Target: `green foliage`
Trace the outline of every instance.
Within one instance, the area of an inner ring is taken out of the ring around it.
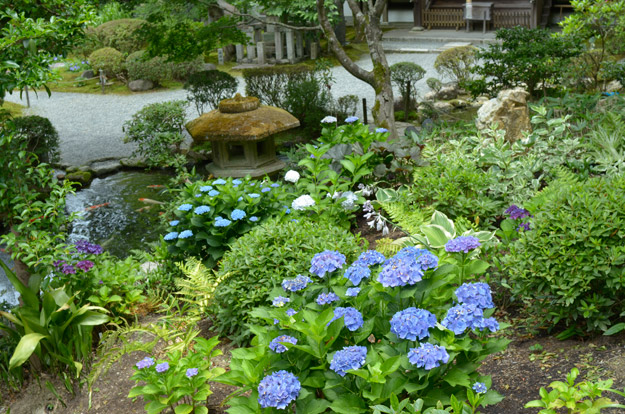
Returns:
[[[476,47],[471,45],[450,48],[440,53],[435,60],[434,67],[438,73],[449,78],[458,83],[462,84],[467,81],[471,80],[471,73],[477,61],[477,52],[480,50]]]
[[[443,86],[442,81],[436,78],[431,77],[426,80],[426,83],[431,90],[435,92],[439,92],[442,88]]]
[[[197,72],[191,75],[183,87],[187,90],[187,99],[193,102],[199,115],[203,114],[205,109],[217,109],[221,100],[232,98],[236,92],[238,85],[237,79],[225,72],[217,70],[204,70],[206,71]]]
[[[125,19],[129,19],[131,17],[129,12],[117,1],[110,1],[105,4],[101,6],[98,10],[97,16],[94,18],[94,22],[97,26],[107,22],[115,20]]]
[[[147,22],[141,19],[131,19],[125,18],[121,19],[108,21],[96,27],[93,32],[96,39],[101,48],[112,48],[117,50],[124,55],[128,55],[132,53],[140,50],[145,47],[145,42],[141,37],[137,30]]]
[[[163,57],[154,57],[150,59],[146,59],[145,52],[143,51],[132,52],[126,59],[125,65],[128,75],[128,80],[131,81],[140,79],[152,81],[156,86],[163,80],[171,79],[171,71],[169,65]]]
[[[538,414],[556,414],[560,408],[566,407],[568,414],[591,414],[600,413],[603,409],[616,408],[625,408],[625,406],[609,399],[608,397],[603,397],[604,391],[613,392],[624,397],[625,393],[612,389],[613,380],[599,381],[595,382],[589,381],[575,382],[579,374],[579,370],[574,367],[566,377],[566,382],[558,381],[552,382],[549,386],[553,391],[548,391],[542,386],[539,392],[541,399],[528,402],[524,408],[542,408]]]
[[[579,47],[575,40],[569,37],[554,36],[551,32],[545,29],[529,29],[520,26],[509,29],[499,29],[496,33],[496,37],[499,41],[489,45],[487,49],[477,52],[477,59],[484,63],[473,67],[473,71],[483,77],[491,93],[495,93],[500,90],[518,86],[526,86],[532,95],[540,82],[542,84],[544,93],[549,85],[558,86],[562,80],[563,68],[571,57],[577,56],[580,52]]]
[[[222,354],[220,350],[213,349],[218,345],[218,338],[214,337],[209,340],[202,338],[196,338],[191,351],[186,352],[176,351],[169,352],[164,359],[151,359],[153,366],[139,368],[135,366],[135,372],[131,378],[137,383],[130,391],[128,398],[134,398],[141,396],[147,403],[145,407],[147,412],[157,414],[170,408],[177,414],[189,413],[200,414],[207,414],[206,400],[212,393],[209,384],[215,377],[224,373],[224,369],[219,367],[211,367],[212,363],[211,359]],[[159,365],[167,362],[167,369],[162,372],[155,371]],[[195,374],[190,376],[190,370],[194,370]],[[138,385],[139,381],[146,385]]]
[[[58,133],[48,118],[33,115],[31,116],[18,117],[12,119],[13,129],[17,137],[13,139],[26,140],[26,150],[36,155],[39,161],[44,163],[59,162]]]
[[[214,312],[217,320],[216,327],[220,336],[227,336],[237,343],[248,343],[251,339],[248,325],[253,319],[249,313],[256,307],[263,305],[271,298],[270,293],[273,289],[279,287],[283,279],[306,273],[311,259],[318,252],[329,249],[340,249],[350,260],[354,260],[362,248],[363,240],[329,222],[301,219],[297,221],[283,221],[272,219],[254,229],[234,242],[230,251],[225,254],[219,268],[219,275],[228,277],[220,286],[215,296],[216,306]]]
[[[290,83],[295,84],[306,81],[312,77],[313,70],[310,66],[304,65],[284,65],[280,66],[274,67],[243,69],[242,73],[246,86],[246,95],[259,98],[261,102],[265,104],[282,108],[286,108],[287,92],[287,85]]]
[[[146,105],[129,120],[124,125],[124,142],[133,142],[138,146],[133,152],[133,156],[138,156],[143,158],[148,167],[162,167],[173,166],[179,168],[185,164],[185,157],[180,154],[180,146],[184,140],[183,132],[185,123],[187,101],[180,101],[170,101]]]
[[[178,266],[184,276],[175,280],[176,287],[180,290],[176,293],[180,296],[181,301],[195,305],[201,315],[206,314],[209,307],[213,302],[216,290],[219,286],[229,275],[217,275],[215,271],[207,269],[197,258],[189,257],[184,264],[178,262]]]
[[[356,113],[360,99],[357,95],[350,94],[339,97],[336,101],[335,107],[333,111],[338,119],[344,119]]]
[[[109,47],[98,49],[91,54],[88,59],[95,73],[99,73],[99,70],[103,70],[107,77],[124,77],[125,69],[125,62],[124,55],[116,49]]]
[[[530,220],[531,230],[523,232],[517,241],[510,246],[510,254],[504,260],[513,283],[513,292],[531,306],[527,309],[535,317],[568,327],[577,333],[590,333],[607,330],[615,319],[625,311],[623,304],[623,272],[625,261],[625,250],[623,242],[625,235],[625,221],[624,200],[625,177],[620,175],[612,178],[592,178],[583,182],[573,181],[571,177],[556,180],[525,207],[535,216]]]
[[[391,82],[399,88],[406,112],[410,110],[410,103],[417,98],[417,92],[416,83],[423,78],[426,72],[421,66],[411,62],[399,62],[390,66],[391,76]]]
[[[204,69],[204,61],[202,56],[199,56],[194,59],[189,60],[185,61],[171,62],[171,72],[173,79],[181,81],[186,81],[191,75]]]

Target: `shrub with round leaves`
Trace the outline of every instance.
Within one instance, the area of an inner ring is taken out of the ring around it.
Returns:
[[[96,74],[99,73],[99,70],[103,70],[107,77],[113,78],[111,77],[123,76],[125,71],[125,62],[124,55],[117,50],[111,47],[106,47],[94,51],[88,58],[90,64]]]

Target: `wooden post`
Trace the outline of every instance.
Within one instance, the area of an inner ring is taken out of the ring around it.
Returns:
[[[422,11],[422,7],[421,0],[414,0],[413,11],[413,25],[415,29],[416,30],[420,30],[423,28]]]
[[[276,62],[280,64],[283,59],[283,42],[282,33],[277,26],[275,32],[274,37],[276,58]]]
[[[366,125],[368,124],[367,117],[367,111],[366,98],[362,98],[363,119],[363,124]]]

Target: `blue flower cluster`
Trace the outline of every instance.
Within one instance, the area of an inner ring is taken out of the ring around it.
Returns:
[[[487,388],[485,384],[481,382],[475,382],[472,387],[473,390],[478,393],[485,393],[487,392]]]
[[[193,234],[191,230],[183,230],[178,236],[179,239],[185,239],[193,236]]]
[[[324,277],[326,273],[330,273],[338,269],[342,268],[346,261],[346,257],[342,254],[336,251],[327,250],[317,254],[312,258],[311,263],[311,267],[309,271],[319,277]]]
[[[449,361],[449,355],[444,347],[427,343],[423,343],[417,348],[411,348],[408,354],[409,362],[419,368],[423,368],[427,371],[439,366],[441,362],[445,364]]]
[[[240,220],[246,217],[246,213],[242,210],[238,209],[234,209],[231,213],[231,218],[234,220]]]
[[[255,216],[252,216],[248,219],[252,222],[256,222],[260,219],[259,218]]]
[[[515,205],[511,205],[508,209],[506,209],[504,213],[509,215],[511,219],[515,220],[527,217],[531,217],[531,215],[529,211],[523,208],[519,207]]]
[[[169,241],[177,239],[179,234],[178,232],[170,232],[164,236],[164,240],[167,241]]]
[[[179,220],[173,220],[169,222],[169,226],[173,226],[172,227],[177,225],[179,224]]]
[[[298,313],[298,312],[291,308],[290,308],[286,311],[286,315],[290,317],[291,317]]]
[[[481,244],[477,238],[473,236],[460,236],[456,238],[448,241],[445,245],[445,250],[448,252],[462,252],[467,253],[471,250],[475,249],[481,246]]]
[[[222,185],[226,184],[226,181],[222,179],[216,179],[213,183],[213,185]]]
[[[381,253],[374,250],[368,250],[362,253],[361,253],[357,260],[357,262],[361,263],[367,266],[370,266],[384,263],[386,260],[385,256]]]
[[[359,120],[359,118],[355,116],[350,116],[345,119],[346,124],[347,123],[353,123]]]
[[[356,297],[359,293],[361,289],[357,287],[353,288],[348,288],[346,292],[346,296],[352,297]]]
[[[161,373],[165,372],[170,368],[168,362],[162,362],[164,363],[157,364],[155,368],[156,372]]]
[[[260,195],[256,193],[251,193],[247,195],[251,198],[256,198],[260,197]]]
[[[378,281],[385,287],[395,287],[400,286],[413,285],[422,280],[424,272],[431,265],[432,259],[430,258],[424,261],[425,266],[416,260],[422,255],[427,254],[436,257],[426,250],[419,249],[412,247],[406,247],[401,250],[394,256],[387,260],[378,276]]]
[[[190,204],[187,203],[180,205],[178,208],[179,211],[189,211],[194,207]]]
[[[421,340],[429,336],[429,329],[435,326],[437,322],[435,315],[426,310],[413,307],[411,307],[394,314],[390,322],[391,324],[391,332],[395,334],[398,338],[411,340],[413,341],[417,339],[417,337]]]
[[[200,215],[205,213],[210,212],[210,207],[205,205],[202,205],[195,208],[194,211],[195,214]]]
[[[155,363],[153,358],[149,357],[146,357],[140,361],[136,363],[136,367],[139,369],[142,369],[150,367],[154,365]]]
[[[281,307],[285,305],[286,303],[290,302],[290,299],[282,296],[278,296],[272,299],[272,305],[276,307]]]
[[[209,191],[208,195],[212,197],[219,195],[221,193],[218,191],[213,189]]]
[[[327,293],[323,293],[319,294],[315,302],[319,305],[323,305],[331,303],[337,301],[341,300],[340,299],[335,293],[331,292]]]
[[[200,191],[203,192],[208,192],[214,189],[213,188],[213,187],[209,185],[205,186],[200,187]]]
[[[364,323],[362,315],[358,310],[352,307],[337,307],[334,311],[334,316],[329,324],[338,319],[343,317],[345,326],[352,332],[358,330]]]
[[[495,306],[493,302],[490,288],[488,284],[484,283],[465,283],[455,290],[455,294],[459,302],[470,305],[474,305],[479,308],[484,309],[492,308]]]
[[[286,335],[282,335],[275,338],[270,342],[269,347],[271,350],[277,353],[281,353],[285,352],[289,349],[281,343],[290,343],[294,345],[297,344],[297,339],[293,337]]]
[[[219,216],[218,215],[215,219],[215,226],[218,227],[226,227],[231,224],[231,221],[227,219],[225,219]]]
[[[303,275],[299,275],[294,279],[284,279],[282,283],[282,288],[286,291],[290,292],[294,292],[305,289],[309,283],[313,281],[308,277]]]
[[[297,377],[288,371],[281,370],[273,373],[263,378],[258,387],[258,402],[262,408],[273,407],[279,409],[285,409],[293,401],[297,399],[301,388],[301,385]]]
[[[242,181],[238,179],[234,179],[233,181],[232,179],[232,184],[236,186],[240,185],[241,183],[242,185]]]
[[[362,279],[370,277],[371,273],[370,269],[362,262],[356,261],[351,266],[347,268],[343,276],[351,281],[355,286],[359,285]]]
[[[367,351],[366,347],[362,346],[348,346],[339,351],[336,352],[333,357],[329,368],[334,371],[339,375],[343,377],[346,375],[346,371],[352,369],[358,369],[362,367],[366,361]]]
[[[389,131],[385,128],[381,127],[377,128],[375,130],[376,133],[385,133]]]
[[[453,307],[448,310],[447,314],[441,323],[443,326],[452,331],[457,335],[462,333],[467,329],[479,329],[483,320],[483,311],[474,305],[462,304]]]

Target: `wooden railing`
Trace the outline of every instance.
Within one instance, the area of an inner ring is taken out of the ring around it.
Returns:
[[[518,26],[531,27],[531,10],[511,10],[513,11],[505,10],[495,10],[493,18],[494,18],[493,24],[495,29],[504,28],[508,28]]]
[[[423,26],[429,29],[434,28],[453,28],[457,30],[465,25],[463,17],[463,8],[445,8],[443,9],[432,9],[423,11]]]

